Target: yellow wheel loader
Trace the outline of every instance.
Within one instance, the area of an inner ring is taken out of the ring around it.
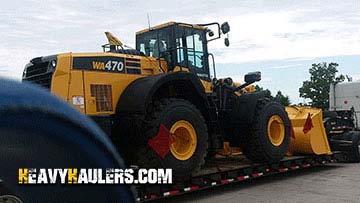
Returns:
[[[322,125],[321,118],[315,118],[321,122],[313,127],[321,134],[310,135],[301,131],[306,121],[308,113],[313,117],[319,114],[302,109],[290,109],[290,119],[283,106],[266,98],[264,92],[256,92],[251,84],[261,80],[261,72],[253,72],[245,75],[244,84],[234,83],[231,78],[216,79],[214,56],[208,50],[208,43],[229,34],[230,28],[228,23],[191,24],[170,22],[136,32],[136,49],[129,48],[110,33],[106,33],[110,44],[103,45],[104,53],[66,53],[34,58],[26,66],[23,73],[23,80],[39,84],[69,103],[76,109],[92,118],[109,135],[128,164],[137,165],[141,167],[172,168],[175,177],[185,177],[191,175],[204,165],[206,159],[210,159],[223,149],[223,143],[227,142],[233,147],[239,147],[247,158],[257,163],[275,164],[280,162],[287,153],[331,154]],[[229,45],[228,38],[225,38],[225,45]],[[294,128],[296,135],[290,137]]]

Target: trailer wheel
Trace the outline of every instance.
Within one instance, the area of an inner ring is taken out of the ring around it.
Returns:
[[[132,131],[131,135],[126,136],[129,141],[125,141],[120,138],[116,139],[116,143],[123,143],[122,146],[127,145],[127,150],[124,150],[124,155],[130,164],[135,164],[140,167],[151,168],[173,168],[173,178],[189,176],[194,171],[201,167],[204,163],[208,148],[208,137],[206,123],[201,113],[196,107],[186,100],[173,98],[171,99],[163,99],[153,102],[148,109],[146,115],[142,124],[135,127],[130,127]],[[172,142],[169,146],[169,152],[162,158],[149,144],[149,140],[155,137],[159,134],[161,126],[165,127],[170,133],[169,135]],[[126,125],[134,125],[135,119],[130,119]],[[122,127],[124,129],[126,127],[124,123]],[[128,129],[124,131],[130,132]]]
[[[290,122],[287,114],[283,106],[276,102],[270,102],[267,98],[258,100],[256,111],[254,117],[254,122],[251,128],[249,134],[245,138],[242,144],[242,148],[246,157],[255,162],[265,162],[272,163],[280,161],[285,155],[288,149],[290,142]]]
[[[355,163],[359,163],[360,161],[360,132],[358,132],[352,131],[350,135],[349,136],[350,139],[349,140],[353,142],[353,144],[349,152],[349,161]]]

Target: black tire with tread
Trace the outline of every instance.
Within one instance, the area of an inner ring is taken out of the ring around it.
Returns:
[[[285,156],[289,146],[290,142],[290,121],[286,112],[283,106],[277,102],[273,102],[266,98],[258,100],[252,126],[250,127],[249,131],[246,135],[241,146],[242,149],[247,158],[255,162],[261,162],[274,163],[278,162]],[[283,142],[278,146],[274,146],[269,139],[267,132],[267,127],[268,121],[272,115],[279,115],[284,122],[285,132],[285,136]]]
[[[120,136],[114,136],[113,140],[117,145],[122,154],[128,162],[130,164],[135,164],[142,168],[173,168],[173,177],[176,178],[190,176],[192,172],[200,168],[205,162],[205,158],[207,154],[209,144],[208,139],[207,127],[204,119],[200,111],[192,104],[186,100],[174,98],[165,98],[158,101],[152,102],[147,109],[147,113],[143,118],[141,122],[137,121],[141,119],[130,116],[126,119],[123,119],[118,127],[121,129]],[[197,134],[197,145],[194,154],[187,160],[182,161],[175,158],[170,151],[163,160],[148,144],[148,141],[155,136],[156,136],[159,130],[160,124],[164,124],[166,128],[170,130],[171,126],[178,120],[186,120],[192,124]]]
[[[342,138],[344,140],[352,141],[353,145],[352,146],[349,150],[349,162],[355,163],[359,163],[360,161],[360,148],[359,150],[360,142],[360,132],[356,131],[351,131],[344,133],[344,134]]]

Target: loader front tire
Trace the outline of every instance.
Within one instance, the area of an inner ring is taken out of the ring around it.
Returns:
[[[275,163],[280,161],[285,155],[288,149],[290,142],[290,121],[286,112],[283,106],[276,102],[272,102],[266,99],[258,99],[256,110],[253,121],[253,125],[251,127],[242,144],[243,151],[247,158],[255,162],[260,162]]]

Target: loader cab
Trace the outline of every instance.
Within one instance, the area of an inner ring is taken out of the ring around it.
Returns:
[[[207,34],[207,28],[203,26],[180,23],[170,22],[148,29],[143,30],[136,33],[136,49],[146,55],[146,56],[164,59],[167,61],[169,71],[176,69],[188,68],[190,72],[196,73],[198,77],[203,80],[210,81],[207,42],[206,36]]]

